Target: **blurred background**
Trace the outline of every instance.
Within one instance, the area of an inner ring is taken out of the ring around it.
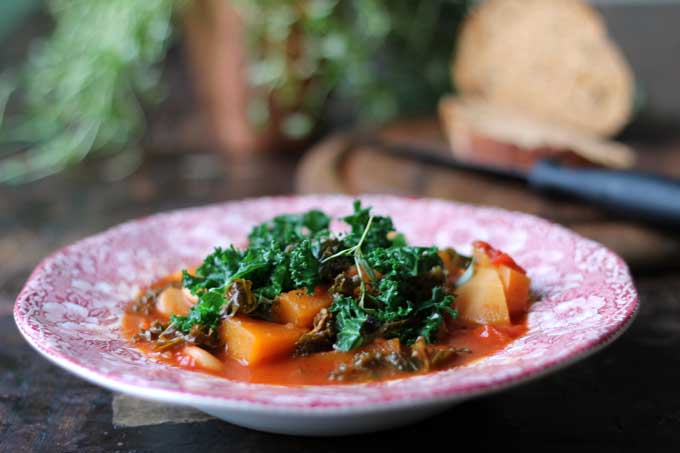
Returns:
[[[4,0],[0,5],[0,163],[0,259],[9,264],[4,279],[33,265],[46,251],[129,218],[164,210],[250,196],[297,192],[380,192],[441,197],[532,212],[565,224],[616,249],[635,264],[646,266],[676,252],[679,244],[662,231],[607,214],[590,204],[538,195],[516,181],[478,175],[417,157],[420,151],[508,168],[525,166],[548,155],[599,167],[634,167],[680,176],[677,125],[680,121],[679,59],[680,43],[680,3],[665,1],[592,1],[592,8],[582,1],[492,1],[482,9],[477,2],[462,0],[368,0],[364,1],[190,0]],[[359,142],[367,135],[409,145],[408,157]],[[663,256],[649,256],[650,247],[663,243]]]
[[[642,169],[679,177],[680,65],[676,57],[680,50],[680,3],[665,1],[532,1],[502,0],[484,3],[462,0],[337,1],[217,0],[4,0],[0,6],[0,162],[0,259],[9,264],[3,275],[6,280],[34,264],[46,251],[124,220],[162,210],[251,196],[297,192],[380,192],[440,197],[536,213],[567,225],[616,249],[634,265],[647,266],[678,252],[678,242],[666,232],[604,211],[588,203],[536,194],[521,183],[449,168],[446,157],[511,169],[526,166],[547,155],[589,166]],[[365,143],[365,137],[407,145],[407,156]],[[430,159],[438,152],[445,162]]]
[[[337,192],[356,194],[371,192],[436,197],[527,212],[558,222],[617,251],[633,269],[643,300],[641,319],[603,361],[587,362],[565,378],[549,379],[509,396],[499,396],[473,406],[479,417],[495,420],[490,438],[523,441],[522,434],[552,442],[550,435],[529,435],[539,429],[575,444],[579,433],[590,433],[594,445],[627,446],[677,436],[677,399],[670,398],[677,381],[678,323],[680,238],[675,227],[660,227],[629,212],[611,213],[593,202],[538,192],[516,177],[546,157],[579,168],[643,171],[680,179],[680,1],[665,0],[305,0],[1,0],[0,9],[0,332],[5,351],[0,356],[0,431],[14,451],[30,450],[43,442],[79,442],[76,433],[91,432],[95,448],[116,449],[125,435],[147,437],[160,447],[171,431],[111,431],[111,394],[59,372],[31,351],[13,327],[12,302],[35,264],[57,248],[127,220],[165,210],[262,195]],[[636,367],[658,378],[659,395],[639,392],[639,379],[620,380],[603,390],[595,375],[624,376]],[[554,403],[565,405],[565,394],[576,409],[560,411],[541,425],[534,415]],[[178,430],[174,436],[191,436],[199,444],[202,431]],[[225,423],[205,438],[219,444]],[[494,173],[471,171],[470,164],[499,169]],[[644,364],[631,368],[631,356]],[[255,444],[260,435],[244,433]]]

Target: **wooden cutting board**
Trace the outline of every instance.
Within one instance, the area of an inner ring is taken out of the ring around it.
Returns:
[[[666,267],[680,258],[680,238],[674,232],[661,230],[632,221],[611,216],[600,209],[582,202],[553,196],[549,197],[532,191],[524,183],[444,168],[416,160],[393,156],[367,146],[356,147],[351,144],[353,132],[328,138],[312,148],[302,160],[297,170],[296,187],[298,193],[326,193],[333,192],[353,194],[370,193],[382,193],[442,198],[468,203],[493,206],[534,214],[564,225],[587,237],[602,243],[622,256],[635,271],[645,271]],[[425,119],[400,122],[384,129],[380,134],[390,142],[405,143],[441,149],[445,149],[445,140],[435,119]],[[664,173],[680,178],[680,140],[644,146],[639,144],[634,147],[640,151],[640,168]]]

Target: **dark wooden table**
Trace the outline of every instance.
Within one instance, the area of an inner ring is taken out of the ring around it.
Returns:
[[[680,272],[669,268],[635,274],[641,298],[641,313],[628,332],[611,347],[582,362],[540,380],[506,392],[466,402],[437,417],[404,429],[355,437],[326,439],[289,437],[256,432],[211,419],[191,422],[173,422],[139,426],[117,426],[114,422],[111,393],[68,374],[41,357],[24,342],[15,327],[11,312],[14,298],[30,272],[43,256],[66,244],[130,218],[162,210],[248,196],[292,192],[295,158],[278,156],[248,160],[226,160],[213,153],[183,155],[152,155],[140,170],[124,180],[108,181],[105,165],[94,163],[38,183],[14,188],[0,188],[0,414],[0,450],[4,452],[45,451],[89,452],[110,451],[337,451],[355,449],[390,450],[406,444],[428,446],[437,440],[472,440],[478,450],[508,451],[508,447],[545,451],[678,451],[680,438]]]

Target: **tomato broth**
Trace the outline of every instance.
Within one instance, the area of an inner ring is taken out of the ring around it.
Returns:
[[[352,360],[354,352],[328,351],[300,357],[285,356],[266,363],[254,365],[244,365],[231,358],[224,351],[215,355],[223,364],[222,372],[211,372],[197,366],[195,360],[182,353],[181,347],[160,352],[156,351],[153,343],[138,342],[134,345],[145,354],[161,362],[187,369],[206,373],[241,382],[281,385],[331,385],[357,383],[357,380],[347,381],[330,380],[329,376],[337,367]],[[514,320],[511,326],[474,326],[456,322],[449,322],[447,332],[439,344],[466,350],[437,371],[465,365],[499,351],[527,331],[526,315]],[[127,310],[122,321],[122,335],[131,341],[140,330],[148,328],[154,320],[169,321],[158,313],[142,314]],[[422,371],[410,372],[387,368],[369,380],[389,380],[425,373]],[[167,286],[169,279],[164,279],[153,287]]]

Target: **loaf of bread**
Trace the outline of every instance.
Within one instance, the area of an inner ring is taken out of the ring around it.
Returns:
[[[521,112],[527,112],[538,118],[579,131],[602,137],[610,136],[620,131],[630,118],[633,101],[634,85],[631,70],[616,45],[609,39],[606,28],[598,12],[581,0],[489,0],[479,4],[465,21],[462,27],[452,69],[454,82],[460,95],[483,98],[491,103]]]
[[[498,166],[511,166],[521,169],[528,169],[538,160],[546,158],[556,158],[563,162],[596,165],[614,168],[627,168],[632,166],[635,160],[635,154],[630,148],[622,144],[601,139],[568,127],[560,126],[527,114],[491,104],[487,101],[471,98],[457,98],[452,96],[441,99],[439,107],[441,123],[455,156],[462,160]]]

